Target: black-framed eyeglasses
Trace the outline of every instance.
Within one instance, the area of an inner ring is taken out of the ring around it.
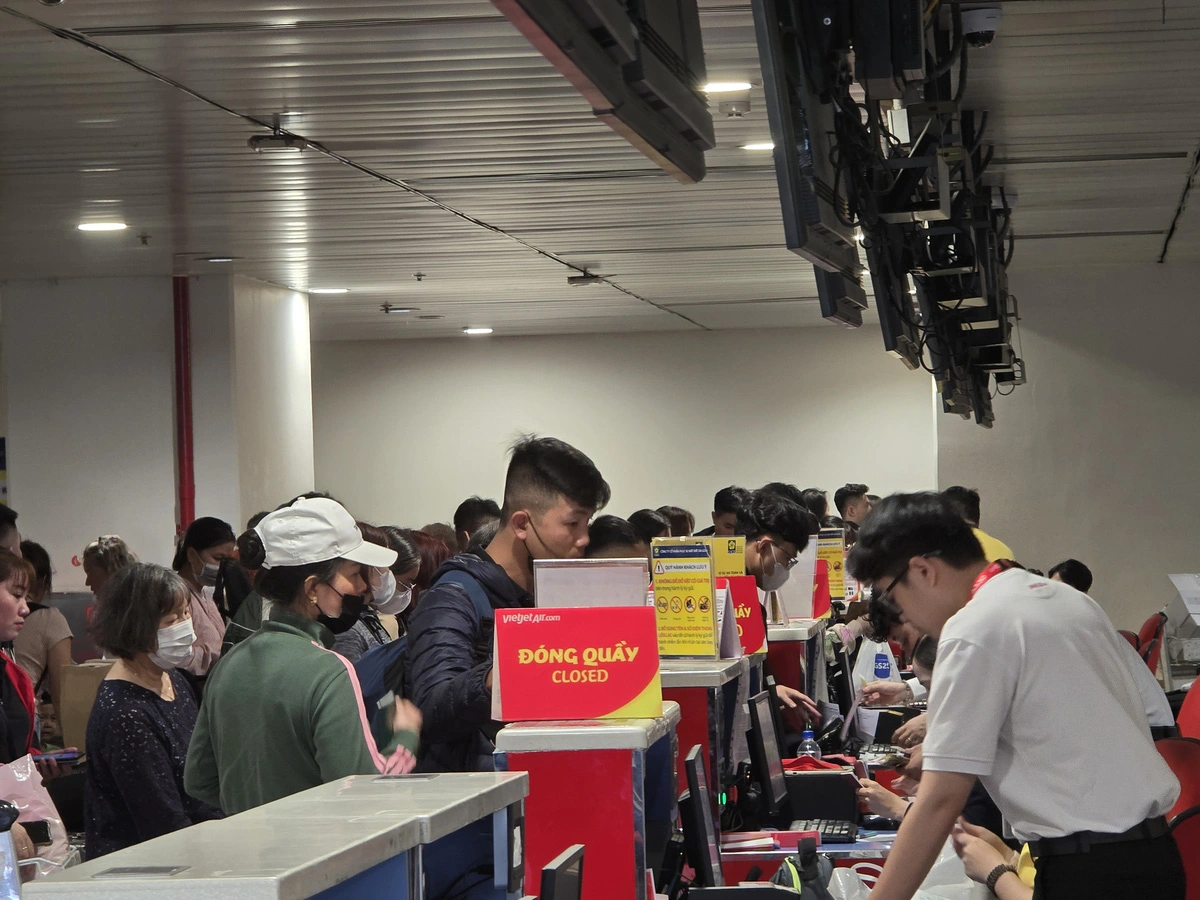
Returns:
[[[908,573],[911,566],[911,556],[903,570],[896,576],[879,596],[881,600],[890,598],[891,593],[894,588]],[[922,558],[932,558],[940,556],[941,551],[936,550],[918,555]]]
[[[791,569],[798,563],[798,554],[780,563],[787,571]],[[772,548],[772,554],[776,548],[783,551],[783,547],[780,547],[772,541],[769,542]]]

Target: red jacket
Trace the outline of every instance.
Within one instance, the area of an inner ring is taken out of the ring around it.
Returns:
[[[27,673],[6,654],[3,659],[5,675],[12,685],[27,712],[30,724],[28,733],[25,739],[25,749],[27,753],[33,752],[34,744],[34,730],[36,726],[36,707],[34,686]]]

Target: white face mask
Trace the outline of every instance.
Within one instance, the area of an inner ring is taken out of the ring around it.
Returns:
[[[150,654],[150,660],[162,669],[172,669],[182,667],[191,659],[192,649],[195,642],[195,633],[190,619],[185,619],[175,624],[159,630],[157,638],[157,651]]]
[[[769,574],[764,573],[762,580],[762,588],[765,592],[778,591],[788,579],[790,573],[790,569],[779,563],[778,559],[775,555],[774,545],[770,544],[767,552],[771,554],[774,564],[774,569],[773,573]]]
[[[373,600],[372,604],[378,612],[390,615],[398,615],[408,608],[411,602],[412,586],[407,586],[401,591],[394,575],[389,569],[383,569],[380,574],[380,584],[372,587]]]

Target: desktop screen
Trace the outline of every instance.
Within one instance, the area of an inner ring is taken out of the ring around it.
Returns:
[[[758,775],[759,783],[766,794],[772,811],[777,810],[787,797],[787,788],[782,761],[782,757],[776,735],[771,707],[771,698],[769,693],[764,691],[752,697],[750,702],[753,739],[755,743],[753,757],[753,762],[756,768],[764,768]]]
[[[702,866],[708,870],[702,875],[706,886],[719,886],[723,884],[719,845],[704,767],[700,752],[700,745],[695,745],[685,758],[685,767],[691,801],[689,813],[692,819],[692,829],[695,840],[693,847],[694,853],[701,858],[692,861],[693,866],[699,873]]]

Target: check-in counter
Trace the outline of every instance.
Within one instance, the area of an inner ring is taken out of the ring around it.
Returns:
[[[526,865],[529,872],[536,872],[573,843],[586,845],[586,875],[583,900],[646,899],[653,893],[647,889],[646,869],[656,868],[673,828],[676,810],[675,762],[680,708],[676,702],[663,701],[661,717],[650,719],[606,719],[516,723],[505,726],[497,735],[495,759],[497,771],[529,772],[529,793],[526,803]]]
[[[127,848],[24,886],[24,896],[49,900],[127,900],[140,897],[168,900],[286,900],[390,897],[415,900],[425,897],[426,871],[434,878],[431,855],[463,861],[480,848],[479,832],[485,837],[484,850],[491,849],[495,868],[493,897],[520,897],[522,806],[530,783],[523,773],[454,773],[433,775],[356,776],[336,781],[221,820],[208,822]],[[447,881],[451,872],[438,871],[437,877]]]
[[[769,668],[776,682],[799,690],[814,698],[820,696],[818,669],[824,654],[820,646],[826,620],[814,619],[794,619],[785,624],[767,626]]]
[[[735,725],[740,707],[749,697],[749,660],[743,657],[734,659],[662,659],[660,666],[660,677],[664,699],[679,703],[681,719],[678,729],[678,752],[676,763],[679,792],[688,788],[682,760],[693,746],[700,745],[712,794],[710,801],[715,811],[724,769],[732,775],[733,762]]]

